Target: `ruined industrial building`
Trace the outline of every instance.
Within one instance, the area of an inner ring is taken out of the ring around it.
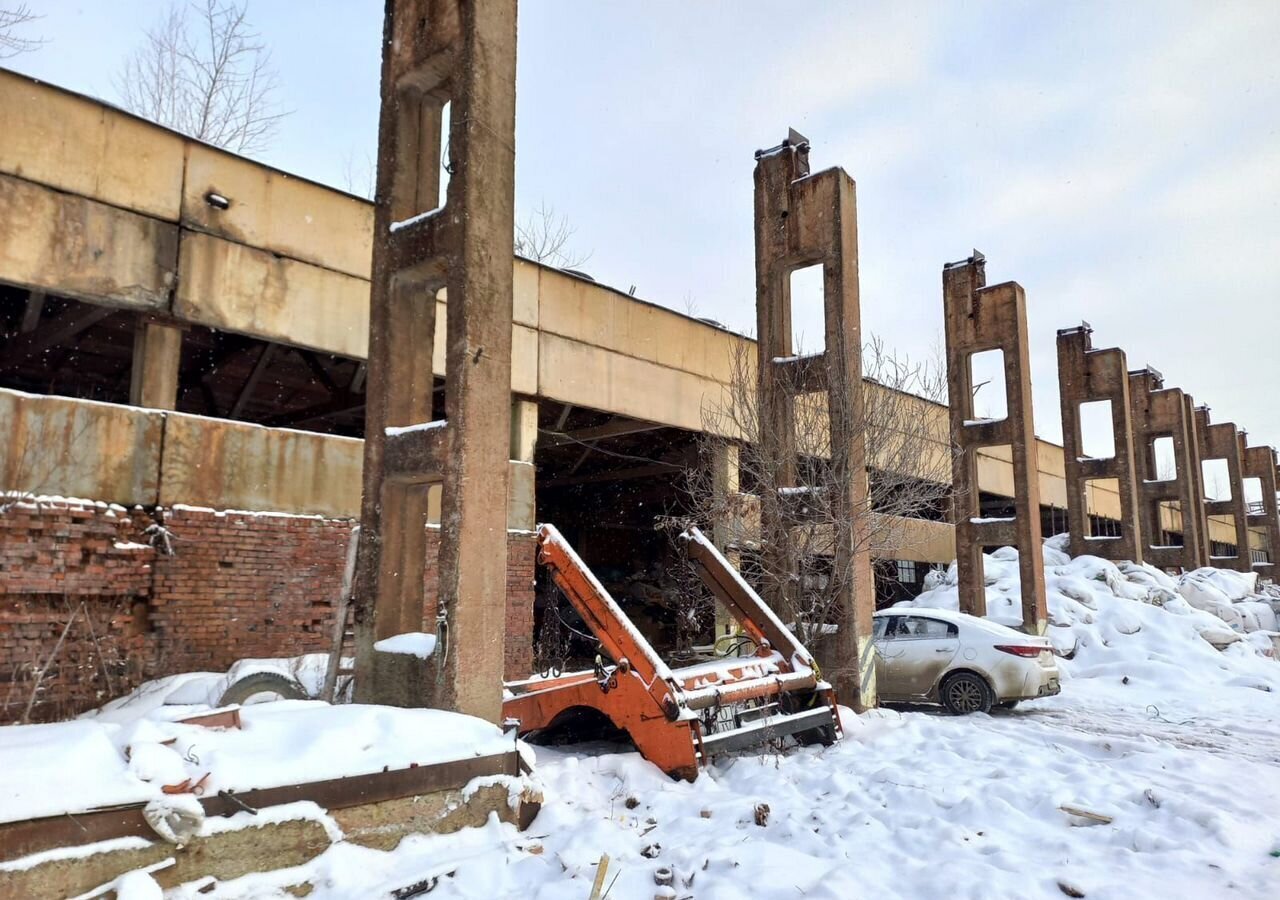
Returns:
[[[365,416],[372,204],[197,143],[96,102],[10,73],[0,73],[0,100],[9,129],[0,147],[3,195],[3,311],[9,339],[0,355],[0,400],[11,441],[3,447],[5,482],[15,491],[88,500],[12,511],[3,518],[8,628],[0,670],[12,685],[40,642],[56,641],[65,617],[63,597],[92,596],[94,613],[121,643],[112,686],[172,672],[225,667],[238,658],[327,649],[349,533],[359,517]],[[705,398],[725,391],[734,345],[749,340],[572,273],[514,260],[506,630],[508,678],[532,672],[535,610],[533,527],[551,520],[621,596],[634,583],[636,616],[661,618],[662,570],[671,545],[654,520],[681,510],[683,472],[697,454]],[[899,558],[878,560],[876,592],[881,603],[918,594],[928,568],[956,558],[953,527],[941,516],[916,522]],[[1063,448],[1036,440],[1036,530],[1047,536],[1068,530],[1069,490]],[[975,513],[995,519],[1014,512],[1014,460],[1008,448],[976,451],[977,491],[967,495]],[[42,698],[52,716],[84,710],[108,695],[102,673],[68,668]],[[1107,482],[1086,478],[1078,508],[1096,535],[1123,528],[1120,492]],[[1164,505],[1141,520],[1162,530],[1165,559],[1181,561],[1181,515]],[[1215,557],[1239,557],[1236,528],[1215,516],[1205,533]],[[1134,415],[1154,417],[1163,394],[1135,376]],[[436,328],[434,417],[444,414],[444,328]],[[1250,562],[1271,563],[1265,524],[1248,526]],[[174,555],[153,548],[147,532],[158,524],[174,536]],[[439,522],[439,491],[427,491],[428,519]],[[424,573],[428,605],[437,588],[433,566]],[[947,409],[922,403],[923,414],[946,419]],[[434,556],[437,531],[426,530],[425,554]],[[1174,426],[1192,425],[1177,406]]]
[[[1088,744],[1057,782],[1056,757],[1035,764],[1054,826],[1132,829],[1115,842],[1138,853],[1163,849],[1134,815],[1180,816],[1164,757],[1083,797],[1066,796],[1082,774],[1149,751],[1138,735],[1210,753],[1201,781],[1214,784],[1233,732],[1177,710],[1180,665],[1251,722],[1280,687],[1280,462],[1239,423],[1216,420],[1212,401],[1126,356],[1125,337],[1044,308],[1016,280],[988,285],[984,253],[938,263],[935,308],[946,346],[935,397],[867,378],[859,274],[857,172],[781,122],[774,147],[740,147],[741,190],[753,198],[756,330],[752,337],[564,268],[506,252],[515,223],[516,0],[388,0],[381,77],[376,203],[256,162],[66,89],[0,68],[0,589],[0,761],[72,769],[109,759],[114,774],[72,779],[84,795],[65,801],[19,785],[0,811],[0,896],[128,896],[124,879],[140,871],[166,889],[345,895],[362,865],[378,870],[374,896],[411,897],[446,885],[460,896],[544,895],[466,879],[469,857],[493,871],[540,866],[600,900],[613,853],[642,874],[614,896],[701,897],[694,885],[757,882],[779,897],[806,865],[687,851],[688,831],[664,833],[677,797],[682,828],[784,829],[797,855],[847,845],[852,860],[873,811],[912,803],[891,778],[854,782],[917,758],[931,822],[966,804],[960,765]],[[793,338],[793,274],[820,267],[823,336],[817,353]],[[1065,447],[1036,436],[1031,376],[1058,389]],[[987,678],[969,648],[944,672],[971,627],[1024,668]],[[600,809],[558,804],[574,790],[609,792],[610,847],[575,829]],[[1056,371],[1032,371],[1027,318],[1058,318]],[[940,658],[893,679],[895,638],[938,642]],[[807,810],[783,812],[753,754],[772,754]],[[962,736],[919,702],[990,719]],[[237,678],[265,677],[282,704],[251,704]],[[1087,417],[1110,424],[1111,453],[1086,451]],[[802,889],[853,890],[837,862]],[[1280,746],[1268,734],[1245,757],[1274,771]],[[1125,692],[1152,692],[1145,716],[1115,713]],[[1027,895],[1080,895],[1074,881],[1054,875]],[[244,760],[297,739],[265,776]],[[977,815],[949,839],[977,844],[992,826]],[[342,850],[371,854],[327,872],[307,867]],[[915,742],[884,752],[874,742],[895,728]],[[848,815],[830,820],[818,791]],[[979,357],[999,374],[979,384]]]

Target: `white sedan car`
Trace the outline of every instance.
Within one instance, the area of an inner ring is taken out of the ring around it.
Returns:
[[[889,608],[875,613],[873,638],[877,652],[876,667],[879,697],[884,701],[940,703],[955,715],[989,711],[994,706],[1010,708],[1020,701],[1059,694],[1059,671],[1048,639],[1029,635],[991,621],[952,611],[918,608]]]

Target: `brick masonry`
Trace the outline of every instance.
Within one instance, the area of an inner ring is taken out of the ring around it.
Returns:
[[[127,692],[143,680],[186,671],[222,671],[239,658],[289,656],[328,649],[352,521],[346,519],[228,512],[183,508],[166,510],[164,520],[173,537],[174,556],[163,555],[147,545],[144,530],[154,522],[148,513],[103,505],[55,503],[17,505],[0,514],[0,723],[20,720],[38,677],[40,685],[29,721],[48,721],[73,715]],[[506,673],[510,679],[530,674],[536,544],[532,533],[512,532],[509,539]],[[435,617],[436,570],[428,564],[425,580],[428,631]],[[428,532],[428,558],[433,560],[438,544],[438,531]]]

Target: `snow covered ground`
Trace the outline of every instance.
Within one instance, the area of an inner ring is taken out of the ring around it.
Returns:
[[[1274,610],[1231,573],[1192,573],[1178,582],[1147,568],[1113,565],[1090,557],[1069,560],[1052,541],[1045,549],[1052,638],[1062,653],[1063,694],[997,714],[956,718],[925,710],[881,711],[845,718],[846,739],[833,747],[741,755],[711,767],[693,784],[673,781],[633,753],[616,747],[535,750],[546,805],[527,833],[499,823],[446,836],[411,836],[392,854],[339,843],[305,866],[167,894],[185,899],[284,897],[283,888],[308,880],[312,898],[385,897],[393,888],[437,878],[431,898],[588,898],[603,853],[610,857],[605,883],[608,898],[1045,897],[1280,897],[1280,672],[1270,635],[1259,629]],[[987,561],[992,618],[1017,620],[1016,555],[1003,551]],[[955,606],[953,574],[936,576],[920,606]],[[1065,806],[1110,818],[1104,825],[1062,810]],[[654,873],[670,869],[672,887],[657,886]]]

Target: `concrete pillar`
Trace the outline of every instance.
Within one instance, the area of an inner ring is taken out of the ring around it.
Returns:
[[[1093,349],[1091,339],[1092,328],[1086,323],[1077,328],[1060,330],[1057,334],[1058,365],[1071,553],[1075,556],[1090,554],[1113,560],[1143,561],[1143,544],[1139,512],[1140,500],[1136,478],[1127,364],[1124,352],[1119,349]],[[1114,479],[1117,483],[1120,506],[1119,537],[1090,537],[1087,483],[1097,479]],[[1080,409],[1084,402],[1110,400],[1114,455],[1110,458],[1090,458],[1084,453]]]
[[[739,448],[732,444],[718,444],[713,448],[714,457],[710,462],[712,469],[713,508],[719,513],[712,525],[712,541],[735,569],[740,568],[740,554],[735,548],[741,533],[742,523],[740,515],[736,514],[740,489]],[[736,623],[722,603],[716,603],[715,612],[714,639],[718,640],[734,632]]]
[[[969,259],[943,267],[945,329],[950,401],[951,437],[958,451],[953,458],[953,486],[960,603],[962,611],[979,616],[986,615],[983,547],[1006,545],[1018,548],[1022,596],[1022,629],[1030,633],[1043,634],[1048,622],[1043,566],[1037,450],[1033,419],[1025,296],[1021,286],[1013,282],[986,287],[985,257],[977,252]],[[1012,455],[1016,514],[1014,518],[982,519],[976,454],[981,448],[1009,445]],[[1000,420],[978,420],[974,411],[971,357],[976,353],[996,349],[1002,350],[1007,417]]]
[[[1234,423],[1211,423],[1207,405],[1195,409],[1198,448],[1201,462],[1222,459],[1227,463],[1230,498],[1226,500],[1209,500],[1203,490],[1206,537],[1209,536],[1209,517],[1228,517],[1235,536],[1236,552],[1233,556],[1209,556],[1209,564],[1221,568],[1229,568],[1244,572],[1252,571],[1247,507],[1243,485],[1243,443],[1240,433]]]
[[[826,393],[832,478],[820,489],[833,492],[820,503],[830,518],[837,632],[833,657],[823,667],[843,701],[860,711],[877,705],[871,638],[874,591],[870,558],[868,481],[865,456],[855,182],[839,167],[810,174],[808,140],[793,131],[779,147],[758,153],[755,171],[755,214],[759,446],[776,471],[775,492],[761,492],[761,531],[766,566],[773,572],[796,572],[800,561],[793,558],[790,530],[801,523],[802,504],[788,503],[785,488],[797,486],[794,405],[798,395]],[[797,358],[792,347],[790,277],[795,270],[817,264],[823,265],[825,352]],[[774,583],[763,597],[770,605],[786,611],[786,599]]]
[[[388,0],[385,20],[371,296],[362,531],[356,583],[357,693],[362,701],[441,707],[500,721],[506,623],[506,573],[511,437],[512,234],[514,227],[514,135],[516,0]],[[442,485],[438,618],[425,626],[438,635],[437,650],[426,664],[374,652],[373,641],[395,631],[422,629],[425,526],[430,485]],[[435,330],[435,296],[447,288],[445,421],[421,428],[433,417],[431,361]],[[451,103],[448,149],[451,173],[445,206],[438,208],[443,111]]]
[[[1157,370],[1149,368],[1129,372],[1136,473],[1141,496],[1140,525],[1144,543],[1144,561],[1160,568],[1190,570],[1206,564],[1209,551],[1205,531],[1201,467],[1192,398],[1179,389],[1164,387],[1163,377]],[[1163,436],[1172,439],[1176,470],[1172,475],[1158,470],[1154,443]],[[1164,532],[1171,526],[1181,527],[1183,536],[1181,546],[1165,543]],[[1177,504],[1179,522],[1161,508],[1167,504]]]
[[[1261,506],[1249,510],[1248,523],[1251,528],[1261,530],[1264,536],[1269,562],[1253,564],[1253,568],[1260,576],[1275,581],[1280,580],[1280,509],[1278,509],[1277,492],[1280,487],[1277,483],[1276,451],[1272,446],[1246,447],[1243,456],[1243,477],[1247,479],[1258,478],[1261,486]]]
[[[536,515],[535,476],[534,457],[538,432],[538,406],[536,401],[516,398],[511,403],[511,423],[509,477],[508,528],[518,530],[534,530],[537,524]]]
[[[183,328],[140,316],[135,331],[130,388],[130,405],[163,410],[176,410]]]

